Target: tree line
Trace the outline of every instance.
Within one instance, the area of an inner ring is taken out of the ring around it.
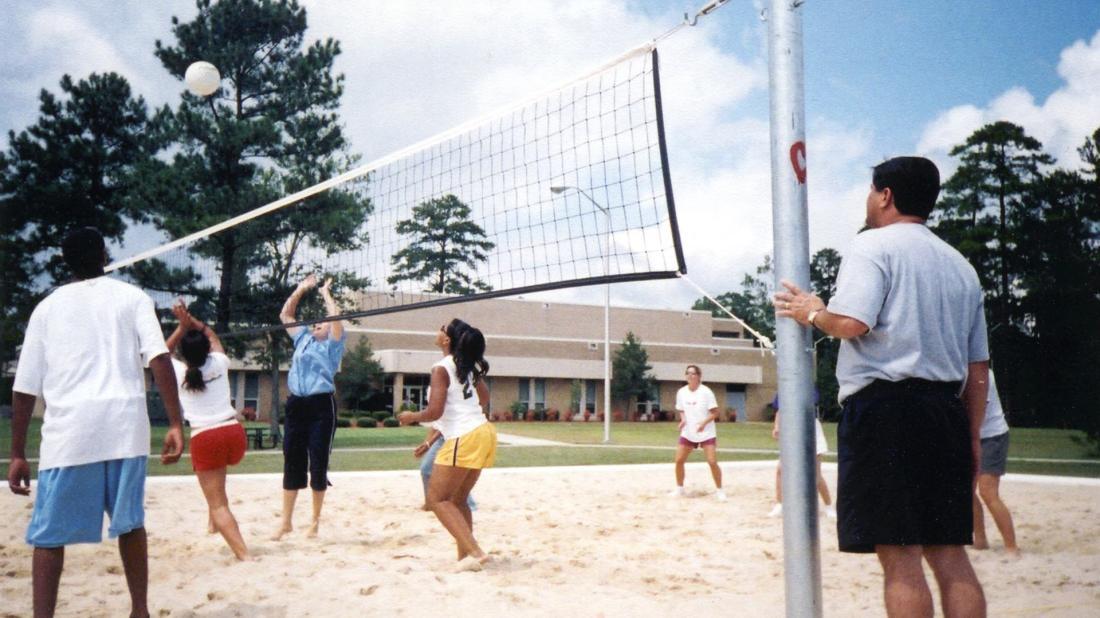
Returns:
[[[197,0],[197,16],[187,23],[171,17],[173,41],[156,41],[154,53],[166,72],[181,80],[188,65],[199,58],[215,64],[223,76],[219,89],[208,98],[182,92],[178,103],[151,110],[123,76],[113,73],[60,78],[60,96],[42,88],[37,122],[21,131],[9,130],[7,151],[0,153],[0,268],[0,367],[15,361],[29,312],[52,288],[69,280],[58,251],[62,240],[73,228],[96,226],[113,245],[121,246],[130,230],[176,240],[349,170],[360,158],[353,153],[338,114],[345,79],[332,68],[341,46],[332,38],[306,44],[307,12],[294,0]],[[221,332],[274,324],[283,300],[313,266],[303,258],[303,246],[334,252],[359,249],[371,241],[362,230],[375,209],[361,182],[334,188],[250,223],[192,244],[189,257],[216,263],[216,281],[204,281],[191,266],[171,267],[156,259],[138,263],[121,274],[146,289],[189,298],[192,313]],[[415,205],[409,219],[398,222],[397,231],[408,239],[404,250],[391,258],[395,273],[386,283],[420,281],[427,292],[462,294],[489,289],[467,273],[493,247],[458,197],[447,195]],[[234,354],[250,356],[271,372],[278,389],[278,367],[289,359],[291,341],[279,331],[257,340],[227,339]],[[379,283],[352,272],[328,273],[346,293]],[[324,315],[315,298],[301,307],[305,319]]]
[[[959,166],[943,184],[940,201],[928,223],[932,230],[968,258],[978,272],[984,292],[993,370],[997,373],[1001,400],[1013,425],[1079,429],[1097,446],[1100,441],[1100,271],[1100,128],[1084,139],[1078,151],[1079,160],[1063,166],[1019,125],[1002,120],[981,127],[949,152]],[[762,265],[744,278],[739,289],[716,297],[722,304],[763,334],[774,338],[775,320],[771,300],[773,279],[770,255]],[[825,418],[837,417],[835,368],[838,343],[815,330],[817,383]],[[828,247],[812,255],[810,284],[827,303],[834,290],[841,254]],[[697,300],[692,308],[712,311],[717,318],[725,315],[705,298]]]

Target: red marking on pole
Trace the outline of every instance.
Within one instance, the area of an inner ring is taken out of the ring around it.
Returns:
[[[789,153],[791,163],[796,175],[799,184],[806,184],[806,147],[804,142],[798,141],[791,146]]]

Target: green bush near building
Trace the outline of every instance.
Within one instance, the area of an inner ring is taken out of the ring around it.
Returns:
[[[399,427],[400,425],[399,421],[393,416],[389,416],[383,420],[383,427]]]

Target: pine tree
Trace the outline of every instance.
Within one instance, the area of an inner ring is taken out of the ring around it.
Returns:
[[[641,398],[647,398],[657,387],[657,381],[651,373],[653,367],[648,364],[648,354],[641,342],[632,332],[628,332],[620,348],[616,351],[612,360],[612,374],[611,393],[613,398],[626,403],[629,410],[635,401]]]
[[[412,218],[397,223],[397,233],[411,237],[409,245],[391,256],[396,273],[388,278],[390,285],[404,280],[419,281],[428,284],[427,292],[451,294],[468,294],[491,290],[490,286],[468,274],[464,268],[473,268],[488,257],[486,252],[495,247],[494,243],[485,240],[485,231],[470,219],[471,209],[454,195],[450,194],[426,201],[413,208]]]
[[[9,150],[0,156],[0,265],[4,272],[0,280],[0,363],[11,361],[22,338],[22,326],[47,287],[65,282],[69,276],[59,254],[60,243],[69,231],[86,225],[99,229],[106,239],[121,242],[129,220],[144,221],[146,213],[130,199],[134,170],[150,155],[151,145],[147,135],[148,116],[144,99],[132,96],[129,82],[115,73],[95,74],[75,82],[67,74],[60,80],[61,98],[44,89],[40,92],[40,116],[34,125],[19,133],[9,132]]]

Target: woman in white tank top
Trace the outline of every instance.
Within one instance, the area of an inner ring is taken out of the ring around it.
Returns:
[[[456,318],[442,327],[436,337],[436,343],[445,354],[444,358],[432,366],[430,398],[427,408],[420,412],[402,412],[398,418],[402,425],[436,421],[445,441],[434,462],[428,489],[428,506],[455,539],[458,549],[458,570],[479,570],[489,557],[479,546],[473,535],[472,514],[467,502],[470,492],[478,480],[482,469],[493,466],[497,444],[495,427],[486,419],[484,410],[489,404],[489,394],[483,378],[490,368],[484,358],[485,342],[481,331]]]

